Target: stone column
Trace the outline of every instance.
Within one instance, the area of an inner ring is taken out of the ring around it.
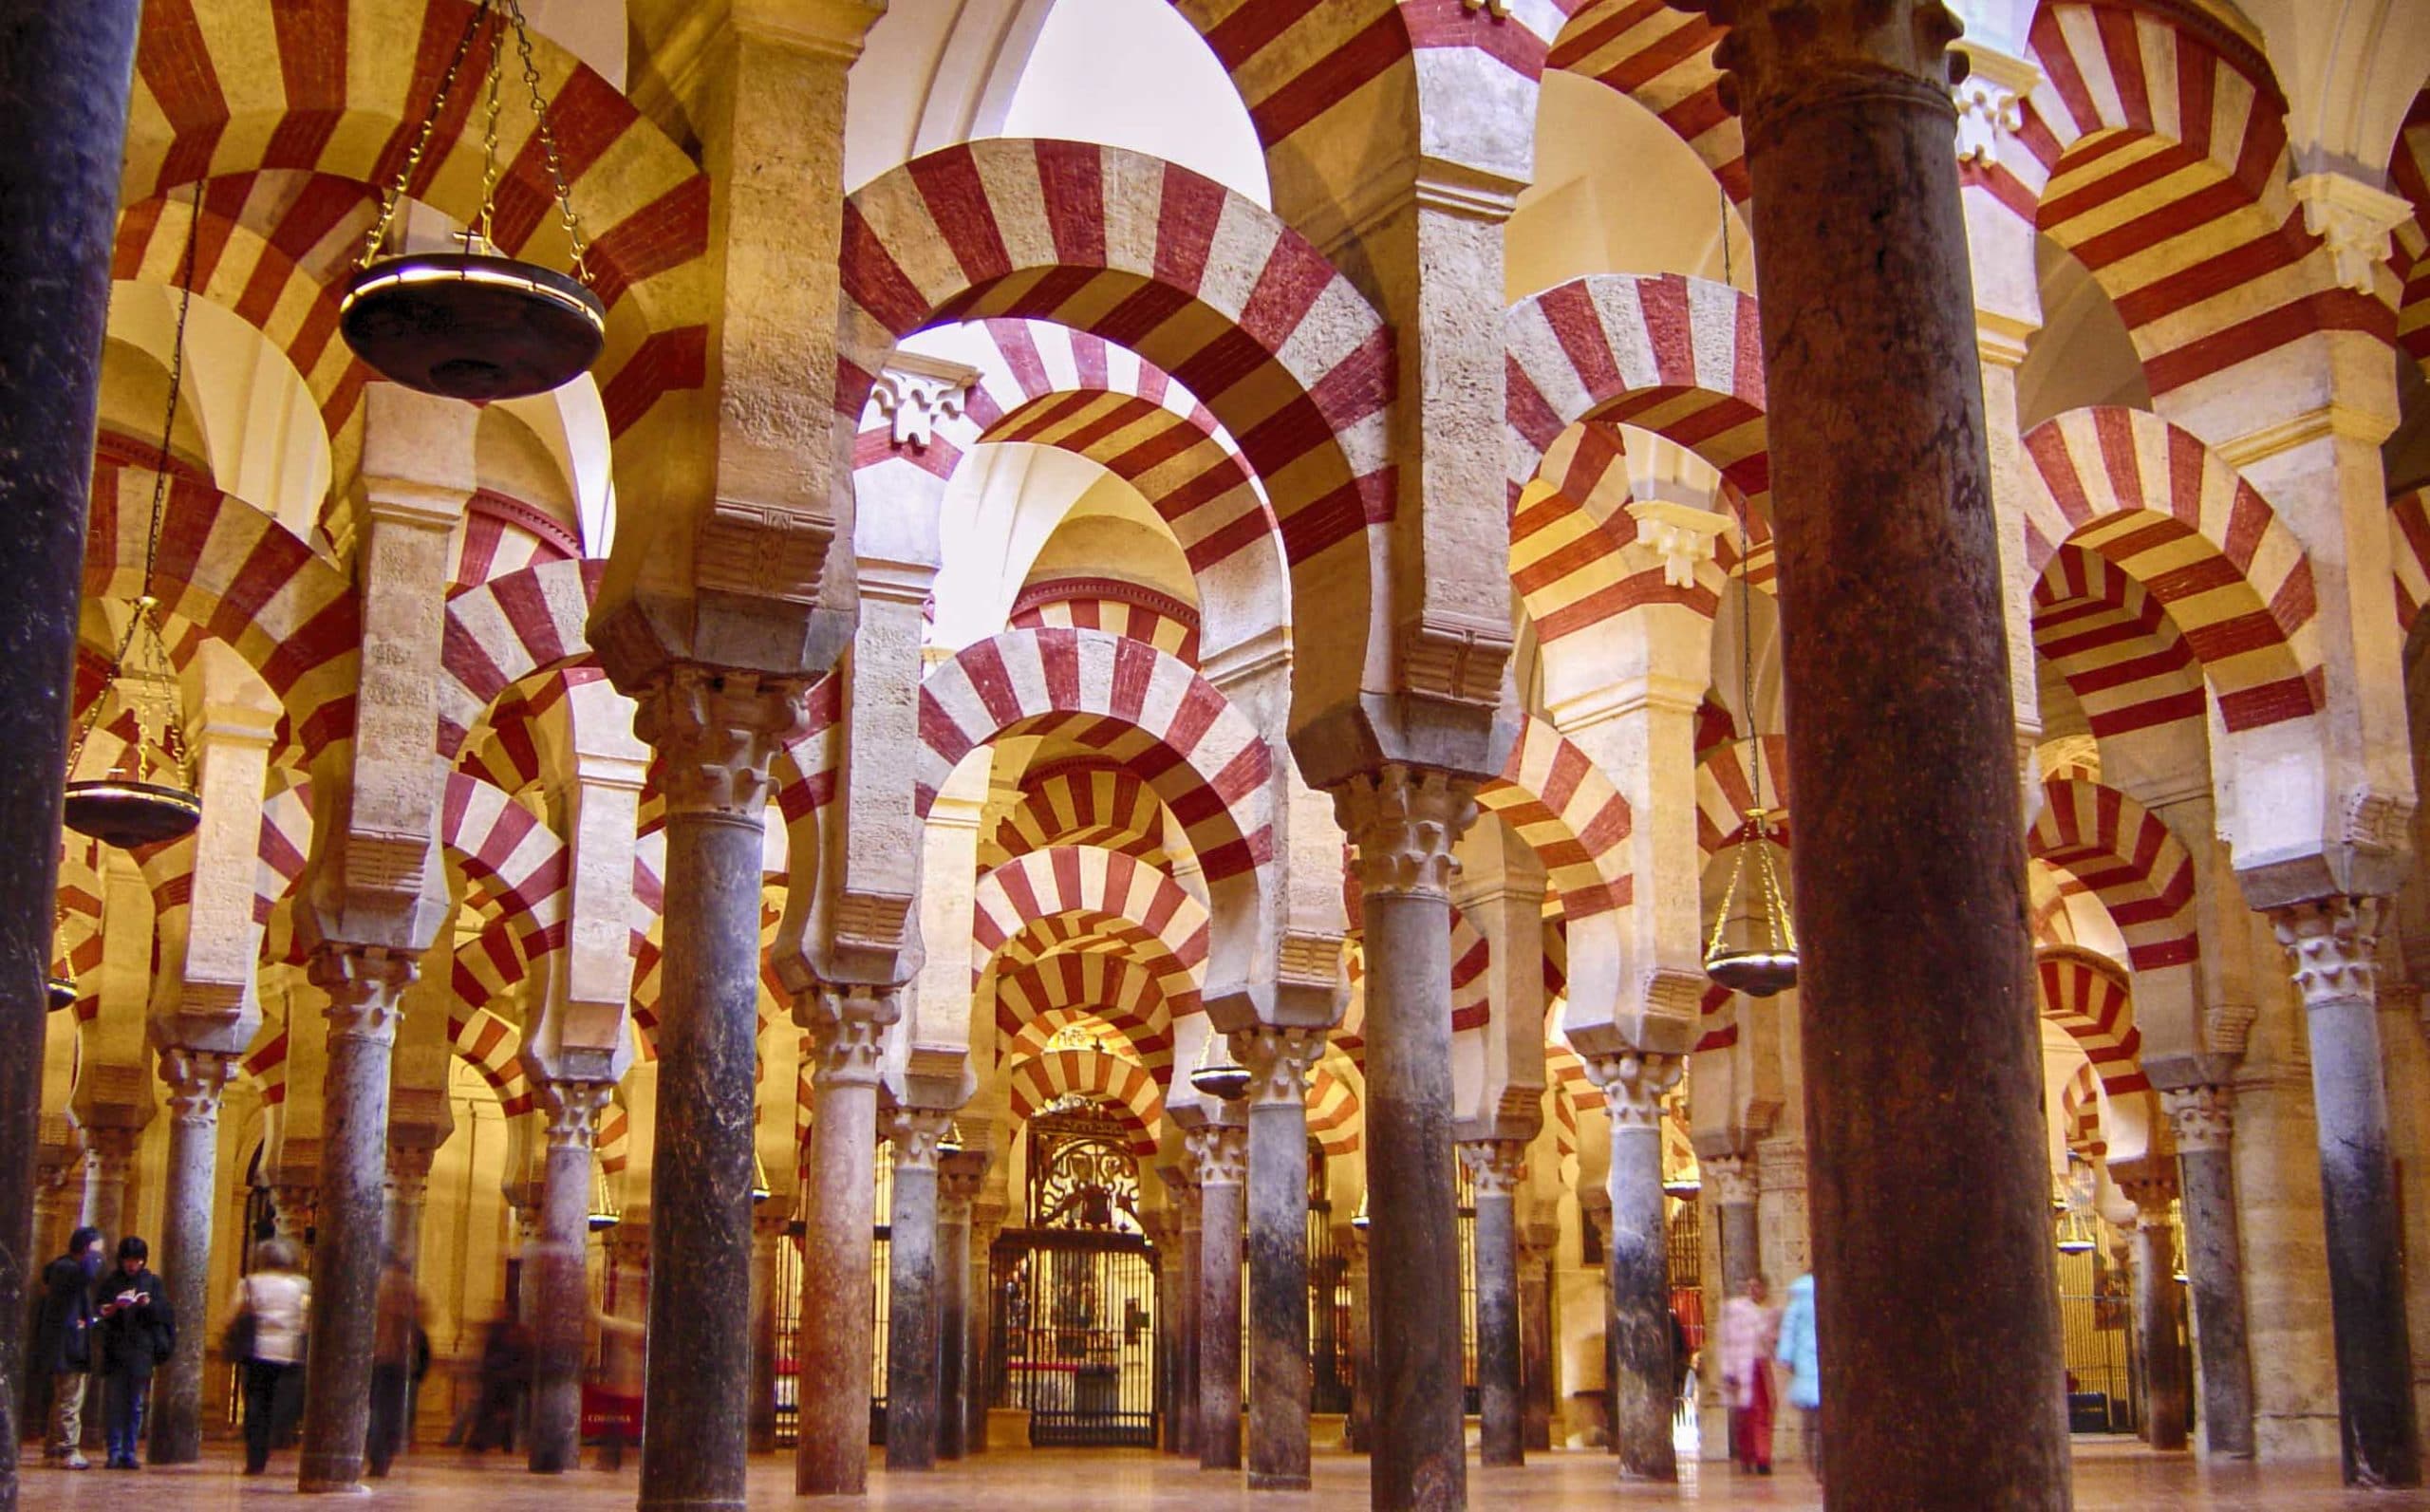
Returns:
[[[790,1222],[773,1201],[760,1205],[753,1215],[750,1276],[751,1297],[751,1384],[747,1426],[749,1451],[756,1455],[775,1452],[777,1447],[776,1399],[779,1252]]]
[[[137,1126],[103,1125],[84,1129],[84,1157],[81,1224],[102,1230],[112,1257],[118,1241],[124,1236],[124,1193],[142,1129]]]
[[[1700,1161],[1699,1170],[1719,1220],[1719,1253],[1726,1297],[1741,1295],[1749,1279],[1761,1274],[1760,1235],[1757,1218],[1759,1190],[1755,1169],[1742,1156],[1729,1155]]]
[[[2199,1415],[2208,1450],[2216,1455],[2251,1458],[2254,1452],[2252,1379],[2247,1337],[2242,1255],[2233,1171],[2233,1088],[2223,1084],[2162,1089],[2160,1097],[2176,1136],[2193,1327],[2199,1384]]]
[[[1807,1135],[1816,1153],[1811,1198],[1831,1502],[1851,1506],[2066,1504],[2069,1476],[2038,1036],[2024,900],[2013,710],[1973,295],[1959,190],[1949,44],[1960,28],[1939,0],[1733,0],[1694,6],[1731,26],[1715,57],[1745,130],[1765,348],[1790,763],[1799,782],[1793,871]],[[1933,1405],[1929,1442],[1916,1442],[1916,1403]]]
[[[2377,940],[2384,900],[2339,896],[2271,910],[2271,921],[2292,963],[2292,973],[2307,1012],[2337,1362],[2345,1479],[2351,1484],[2404,1486],[2421,1484],[2421,1460],[2404,1290],[2404,1261],[2377,1017]]]
[[[1201,1288],[1204,1243],[1203,1191],[1196,1178],[1197,1160],[1194,1148],[1187,1157],[1187,1170],[1167,1175],[1179,1211],[1180,1291],[1175,1330],[1177,1344],[1176,1391],[1170,1408],[1169,1448],[1181,1455],[1194,1459],[1199,1451],[1201,1421],[1198,1408],[1200,1389],[1200,1319],[1204,1311]]]
[[[391,1054],[405,990],[418,975],[413,958],[377,946],[323,945],[309,959],[310,980],[329,997],[325,1011],[327,1040],[320,1164],[313,1206],[312,1295],[306,1360],[310,1383],[302,1418],[299,1489],[308,1493],[354,1491],[363,1478],[379,1279],[381,1275]]]
[[[156,1262],[165,1279],[173,1316],[178,1321],[174,1354],[160,1370],[151,1399],[147,1462],[155,1465],[191,1463],[200,1458],[201,1397],[207,1293],[213,1240],[219,1114],[225,1087],[234,1069],[235,1057],[223,1053],[173,1047],[160,1053],[160,1070],[172,1120],[163,1190],[163,1219]]]
[[[1557,1226],[1531,1225],[1523,1233],[1519,1252],[1519,1295],[1523,1391],[1523,1448],[1548,1452],[1553,1447],[1553,1425],[1557,1409],[1553,1374],[1554,1327],[1551,1300],[1551,1270],[1558,1239]]]
[[[1461,1507],[1466,1498],[1461,1319],[1453,1305],[1460,1284],[1451,1125],[1453,1114],[1450,1036],[1449,886],[1453,847],[1475,814],[1473,783],[1453,775],[1394,764],[1344,785],[1335,796],[1362,891],[1366,957],[1367,1126],[1374,1392],[1373,1503],[1378,1512]]]
[[[1251,1490],[1304,1490],[1310,1485],[1310,1372],[1307,1246],[1308,1165],[1305,1097],[1308,1074],[1324,1049],[1324,1030],[1262,1026],[1230,1036],[1234,1055],[1251,1074],[1246,1121],[1246,1250],[1249,1273],[1248,1311],[1250,1338],[1247,1438],[1247,1484]]]
[[[665,913],[655,1138],[650,1185],[650,1272],[640,1506],[643,1512],[743,1507],[748,1447],[749,1310],[734,1297],[749,1267],[763,850],[771,759],[778,744],[803,719],[801,681],[680,663],[639,698],[634,729],[658,753],[666,791]]]
[[[1523,1464],[1522,1415],[1523,1371],[1519,1291],[1519,1249],[1515,1207],[1516,1187],[1525,1175],[1526,1145],[1519,1140],[1463,1141],[1456,1148],[1469,1175],[1475,1208],[1472,1258],[1476,1316],[1476,1373],[1480,1401],[1480,1460],[1487,1467]]]
[[[1613,1439],[1623,1477],[1673,1481],[1677,1473],[1671,1430],[1675,1401],[1660,1125],[1662,1097],[1679,1082],[1685,1062],[1677,1055],[1625,1053],[1589,1059],[1588,1073],[1603,1092],[1611,1121],[1610,1221],[1607,1260]]]
[[[795,1493],[861,1495],[867,1480],[874,1297],[871,1276],[877,1096],[882,1038],[900,1012],[894,990],[821,984],[797,1006],[810,1032],[805,1047],[813,1057],[813,1107],[811,1146],[803,1174],[805,1232],[801,1322],[797,1348]]]
[[[9,46],[0,57],[0,119],[11,142],[10,214],[0,219],[0,261],[18,286],[0,315],[0,347],[11,355],[0,381],[0,510],[10,525],[0,536],[0,623],[9,625],[8,684],[0,719],[0,865],[13,901],[0,919],[0,1211],[18,1223],[32,1206],[47,1010],[43,981],[50,959],[65,769],[102,353],[139,10],[135,0],[106,0],[71,8],[16,1],[4,9]],[[0,1512],[14,1512],[28,1285],[48,1255],[27,1256],[18,1233],[0,1245]]]
[[[418,1274],[421,1229],[425,1210],[428,1181],[436,1150],[425,1146],[392,1143],[389,1147],[384,1199],[383,1243],[398,1256],[408,1272]]]
[[[2145,1396],[2143,1438],[2158,1450],[2180,1450],[2186,1447],[2190,1390],[2178,1335],[2178,1289],[2175,1278],[2174,1232],[2168,1206],[2178,1194],[2173,1172],[2145,1167],[2118,1173],[2120,1188],[2137,1208],[2133,1248],[2134,1298]]]
[[[589,1318],[586,1259],[594,1149],[599,1120],[614,1089],[604,1081],[552,1080],[539,1083],[539,1103],[545,1117],[545,1156],[534,1241],[527,1246],[524,1279],[536,1342],[529,1423],[528,1467],[533,1473],[554,1474],[575,1467],[580,1458],[581,1385]]]
[[[906,1107],[893,1112],[888,1129],[893,1164],[892,1207],[889,1219],[887,1443],[884,1455],[888,1470],[933,1470],[937,1455],[941,1341],[938,1260],[939,1147],[951,1122],[950,1110]]]
[[[1366,1230],[1354,1225],[1344,1248],[1348,1280],[1352,1296],[1352,1353],[1354,1372],[1352,1402],[1344,1430],[1345,1447],[1355,1453],[1372,1454],[1374,1447],[1374,1360],[1371,1276]]]
[[[282,1180],[271,1186],[271,1223],[276,1236],[295,1244],[299,1254],[308,1261],[312,1250],[311,1238],[314,1230],[317,1206],[317,1187],[310,1184]]]
[[[1202,1469],[1238,1469],[1242,1463],[1242,1358],[1243,1325],[1241,1274],[1243,1234],[1243,1188],[1246,1176],[1246,1130],[1212,1123],[1187,1131],[1199,1179],[1201,1230],[1198,1337],[1198,1456]]]
[[[1003,1204],[992,1201],[973,1201],[971,1217],[967,1352],[965,1368],[967,1422],[965,1454],[980,1455],[988,1449],[988,1427],[991,1399],[991,1313],[994,1306],[992,1250],[1001,1225]]]
[[[971,1207],[983,1179],[988,1158],[982,1150],[960,1149],[942,1153],[938,1163],[937,1266],[939,1281],[938,1317],[941,1337],[937,1455],[945,1461],[963,1458],[969,1444],[970,1397],[978,1391],[971,1368]]]

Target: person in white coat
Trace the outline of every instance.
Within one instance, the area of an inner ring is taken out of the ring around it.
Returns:
[[[1766,1306],[1766,1283],[1760,1273],[1748,1277],[1739,1293],[1725,1302],[1719,1325],[1719,1352],[1724,1400],[1728,1408],[1732,1463],[1739,1468],[1761,1475],[1771,1474],[1772,1430],[1775,1400],[1769,1365],[1779,1325],[1779,1312]]]

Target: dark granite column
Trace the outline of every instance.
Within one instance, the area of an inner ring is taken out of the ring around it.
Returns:
[[[941,1154],[938,1172],[937,1266],[939,1280],[940,1365],[937,1453],[941,1460],[963,1458],[968,1447],[969,1399],[973,1387],[969,1367],[971,1250],[971,1210],[984,1176],[988,1157],[981,1150],[956,1149]]]
[[[888,1404],[885,1461],[888,1470],[933,1471],[937,1458],[941,1338],[938,1239],[938,1148],[952,1120],[948,1109],[902,1108],[896,1111],[888,1123],[893,1172],[888,1254]]]
[[[968,1422],[965,1443],[966,1455],[983,1454],[989,1447],[989,1413],[993,1398],[990,1334],[992,1311],[996,1304],[993,1289],[993,1245],[1000,1229],[1003,1205],[1000,1202],[974,1200],[971,1217],[968,1326],[965,1375]]]
[[[1662,1169],[1661,1099],[1679,1080],[1684,1063],[1679,1055],[1626,1054],[1590,1058],[1588,1073],[1602,1091],[1611,1120],[1610,1230],[1606,1255],[1611,1301],[1609,1316],[1613,1437],[1623,1479],[1676,1480],[1677,1472],[1671,1429],[1676,1401]]]
[[[1200,1281],[1203,1268],[1203,1192],[1197,1181],[1198,1159],[1193,1148],[1186,1156],[1186,1167],[1164,1175],[1179,1210],[1180,1285],[1175,1330],[1177,1356],[1176,1388],[1170,1409],[1169,1440],[1173,1452],[1195,1459],[1199,1450],[1199,1332],[1203,1300]]]
[[[217,1186],[215,1179],[220,1110],[225,1087],[234,1069],[235,1057],[224,1053],[178,1047],[161,1052],[160,1070],[172,1119],[163,1186],[163,1221],[154,1263],[164,1278],[173,1317],[188,1321],[177,1331],[173,1357],[159,1371],[151,1395],[146,1460],[154,1465],[193,1463],[200,1457],[202,1372],[207,1335],[204,1325]]]
[[[1461,1318],[1454,1305],[1460,1285],[1453,1155],[1449,884],[1454,845],[1475,815],[1472,782],[1456,775],[1395,764],[1336,790],[1336,813],[1354,848],[1364,922],[1371,1325],[1374,1366],[1372,1505],[1379,1512],[1459,1508],[1466,1504]]]
[[[753,1214],[751,1263],[752,1351],[751,1386],[747,1429],[748,1451],[754,1455],[774,1453],[777,1447],[776,1400],[779,1253],[790,1221],[775,1201],[760,1204]]]
[[[796,1495],[862,1494],[867,1484],[874,1325],[872,1267],[874,1180],[879,1065],[886,1031],[900,1015],[897,990],[822,983],[798,1005],[813,1064],[813,1106],[811,1147],[803,1170],[804,1258],[797,1369]]]
[[[2254,1454],[2253,1392],[2242,1275],[2242,1252],[2233,1172],[2233,1088],[2225,1084],[2163,1088],[2159,1094],[2176,1136],[2193,1327],[2200,1389],[2199,1415],[2207,1447],[2213,1455],[2250,1458]]]
[[[1177,1325],[1180,1313],[1181,1278],[1179,1249],[1180,1228],[1178,1208],[1170,1195],[1168,1179],[1167,1205],[1142,1214],[1142,1228],[1156,1253],[1155,1302],[1156,1386],[1158,1411],[1158,1447],[1164,1454],[1178,1454],[1178,1416],[1180,1351]]]
[[[608,1082],[545,1081],[537,1089],[545,1121],[545,1160],[534,1242],[526,1246],[523,1280],[536,1344],[529,1416],[528,1467],[533,1473],[555,1474],[574,1467],[579,1461],[581,1442],[581,1389],[590,1325],[586,1258],[597,1125],[614,1089]]]
[[[1532,1224],[1523,1231],[1519,1255],[1519,1290],[1523,1388],[1523,1448],[1549,1452],[1557,1406],[1553,1372],[1554,1327],[1551,1293],[1551,1271],[1559,1232],[1553,1224]]]
[[[1250,1340],[1247,1437],[1247,1484],[1251,1490],[1304,1490],[1310,1485],[1310,1417],[1313,1382],[1310,1371],[1307,1250],[1308,1155],[1305,1098],[1308,1073],[1324,1049],[1324,1030],[1262,1027],[1231,1036],[1233,1054],[1253,1077],[1246,1100],[1248,1311]]]
[[[1699,1173],[1718,1218],[1718,1237],[1724,1297],[1742,1295],[1749,1279],[1761,1272],[1758,1216],[1759,1192],[1755,1170],[1743,1156],[1725,1155],[1700,1161]],[[1709,1316],[1717,1318],[1720,1311],[1715,1305]]]
[[[1239,1469],[1242,1463],[1242,1269],[1246,1167],[1246,1129],[1237,1126],[1210,1125],[1188,1130],[1187,1137],[1196,1159],[1201,1199],[1201,1247],[1198,1347],[1198,1451],[1201,1469]]]
[[[1791,877],[1802,955],[1799,983],[1826,1462],[1835,1506],[2059,1506],[2071,1495],[2037,1019],[2033,995],[2007,632],[1969,253],[1959,193],[1950,43],[1960,28],[1938,0],[1732,0],[1695,7],[1733,26],[1715,55],[1745,130],[1763,330],[1790,766],[1799,791]]]
[[[311,982],[328,995],[320,1165],[314,1203],[307,1368],[311,1390],[305,1394],[298,1487],[306,1493],[355,1491],[363,1480],[379,1278],[382,1274],[391,1055],[404,991],[418,974],[414,960],[381,947],[325,944],[314,951],[308,967]]]
[[[2115,1170],[2121,1189],[2137,1206],[2132,1265],[2135,1314],[2141,1362],[2145,1409],[2141,1436],[2157,1450],[2177,1451],[2186,1447],[2190,1390],[2179,1342],[2178,1321],[2179,1291],[2174,1273],[2174,1231],[2168,1206],[2177,1195],[2174,1171],[2154,1168],[2148,1161],[2135,1163],[2140,1169]]]
[[[0,911],[0,1211],[18,1223],[32,1210],[47,1013],[45,980],[51,960],[62,799],[101,367],[138,19],[137,0],[103,0],[69,7],[40,0],[0,0],[0,139],[12,143],[0,203],[0,350],[9,354],[0,374],[0,665],[8,673],[0,718],[0,872],[14,902]],[[21,1232],[0,1242],[0,1512],[15,1508],[29,1272],[50,1257],[26,1254]]]
[[[1472,1251],[1476,1326],[1476,1374],[1480,1402],[1480,1460],[1485,1466],[1523,1465],[1522,1404],[1523,1375],[1519,1284],[1519,1249],[1515,1209],[1517,1186],[1525,1175],[1526,1146],[1523,1141],[1495,1139],[1460,1143],[1458,1152],[1469,1174],[1475,1212]]]
[[[2384,905],[2382,899],[2337,897],[2271,910],[2271,923],[2292,963],[2292,974],[2307,1010],[2339,1388],[2344,1473],[2349,1484],[2412,1487],[2422,1480],[2404,1284],[2404,1254],[2377,1019],[2377,939]]]
[[[127,1184],[141,1131],[138,1126],[98,1125],[85,1128],[82,1223],[101,1230],[111,1250],[125,1233],[124,1203]]]
[[[744,1506],[750,1357],[750,1308],[737,1291],[747,1283],[751,1236],[763,849],[772,755],[804,716],[800,681],[680,663],[638,698],[634,731],[654,749],[665,794],[666,874],[655,1145],[650,1178],[650,1247],[642,1463],[638,1504],[642,1512],[701,1512]]]
[[[1343,1250],[1352,1297],[1352,1353],[1354,1376],[1351,1407],[1344,1428],[1345,1448],[1355,1453],[1372,1454],[1374,1447],[1374,1357],[1373,1335],[1371,1272],[1369,1266],[1368,1225],[1354,1223]]]

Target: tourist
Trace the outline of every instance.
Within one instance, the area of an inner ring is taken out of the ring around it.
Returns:
[[[1807,1271],[1790,1283],[1788,1303],[1780,1323],[1776,1359],[1792,1372],[1785,1397],[1800,1409],[1809,1466],[1819,1481],[1824,1473],[1819,1422],[1821,1401],[1813,1275]]]
[[[148,1269],[148,1246],[140,1237],[126,1236],[117,1247],[117,1270],[96,1288],[103,1297],[98,1307],[107,1468],[125,1470],[140,1469],[136,1450],[142,1429],[148,1391],[154,1369],[169,1360],[175,1338],[175,1319],[160,1279]]]
[[[231,1361],[242,1366],[244,1373],[245,1474],[259,1475],[267,1467],[283,1384],[303,1361],[309,1299],[308,1281],[299,1273],[297,1249],[290,1240],[276,1236],[259,1242],[254,1252],[254,1270],[242,1279],[233,1307],[227,1350]]]
[[[1748,1277],[1738,1294],[1726,1300],[1720,1320],[1719,1354],[1725,1403],[1729,1413],[1731,1457],[1736,1467],[1761,1475],[1770,1475],[1774,1403],[1769,1366],[1780,1323],[1779,1314],[1766,1306],[1766,1281],[1760,1273]]]
[[[49,1420],[51,1430],[45,1447],[45,1458],[71,1470],[84,1470],[90,1465],[80,1449],[87,1373],[93,1365],[91,1286],[103,1267],[103,1233],[96,1227],[75,1228],[65,1252],[46,1266],[40,1310],[31,1346],[30,1373],[47,1379],[51,1394]]]
[[[407,1437],[408,1412],[419,1344],[422,1336],[421,1310],[413,1277],[393,1248],[386,1255],[377,1292],[369,1427],[365,1443],[369,1475],[383,1478]]]
[[[479,1366],[479,1391],[471,1430],[464,1446],[477,1454],[494,1447],[512,1451],[523,1397],[532,1378],[533,1344],[529,1329],[510,1312],[503,1311],[487,1325]]]

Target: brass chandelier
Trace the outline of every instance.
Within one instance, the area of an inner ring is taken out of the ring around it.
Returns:
[[[1219,1103],[1230,1102],[1246,1095],[1251,1082],[1250,1073],[1230,1052],[1228,1036],[1220,1031],[1211,1031],[1203,1048],[1199,1063],[1190,1075],[1191,1086],[1203,1095]]]
[[[1799,960],[1791,914],[1772,851],[1773,827],[1784,812],[1766,807],[1764,796],[1765,754],[1761,736],[1750,735],[1742,741],[1750,748],[1751,803],[1743,812],[1747,822],[1734,848],[1730,873],[1709,937],[1704,961],[1708,976],[1726,988],[1758,998],[1768,998],[1796,984]],[[1751,731],[1755,724],[1748,537],[1742,527],[1738,569],[1742,613],[1742,707]],[[1750,919],[1740,943],[1729,942],[1729,926],[1742,887],[1746,887],[1762,925]],[[1753,879],[1748,880],[1751,851]]]
[[[387,190],[340,304],[340,328],[349,347],[381,376],[421,392],[476,402],[518,398],[553,389],[589,370],[605,345],[606,308],[590,289],[586,246],[575,215],[519,0],[477,0],[401,170]],[[477,215],[461,233],[462,251],[383,255],[406,194],[426,156],[471,49],[485,27],[491,35],[485,105],[483,177]],[[570,244],[571,276],[497,252],[493,234],[499,173],[497,135],[506,31],[511,28],[560,220]]]

